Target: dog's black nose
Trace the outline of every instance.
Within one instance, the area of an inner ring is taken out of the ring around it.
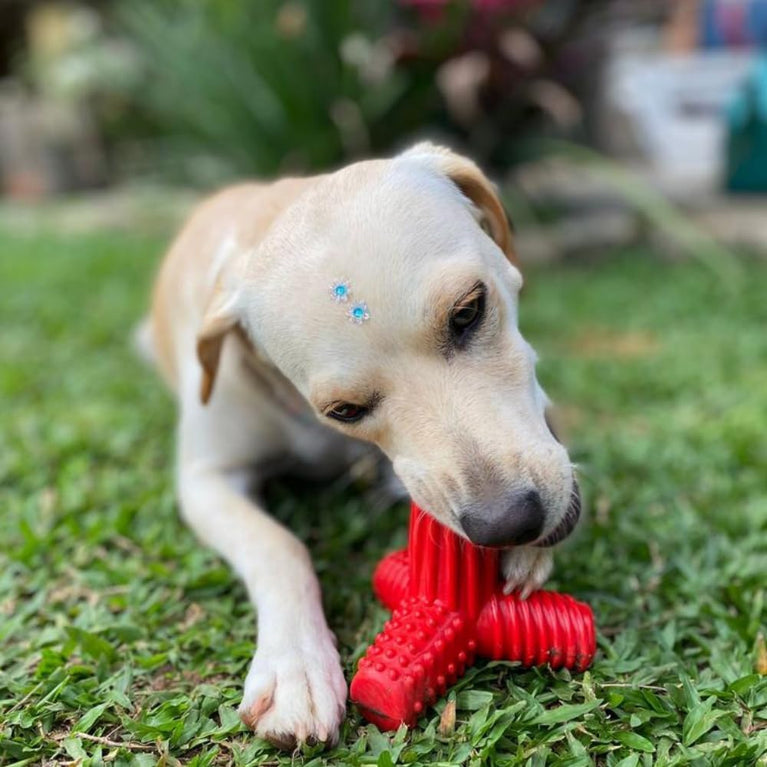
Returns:
[[[460,522],[470,540],[476,545],[501,547],[519,545],[531,542],[540,535],[544,525],[545,513],[541,498],[536,490],[528,490],[518,492],[506,498],[505,502],[474,507],[460,515]]]

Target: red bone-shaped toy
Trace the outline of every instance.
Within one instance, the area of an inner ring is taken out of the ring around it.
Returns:
[[[411,509],[408,549],[387,555],[379,564],[373,576],[374,591],[383,604],[394,612],[360,662],[349,693],[365,718],[384,730],[396,729],[403,722],[413,727],[420,713],[460,677],[477,656],[521,662],[525,666],[548,664],[555,669],[564,667],[582,671],[590,665],[596,649],[594,621],[591,608],[567,595],[546,591],[537,591],[524,601],[515,594],[503,595],[498,550],[475,546],[436,521],[413,503]]]

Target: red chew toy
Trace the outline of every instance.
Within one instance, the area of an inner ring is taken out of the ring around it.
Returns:
[[[388,555],[379,564],[373,576],[374,592],[394,613],[361,660],[351,686],[351,697],[365,718],[384,730],[396,729],[403,722],[413,727],[425,706],[433,704],[478,656],[516,661],[525,666],[547,664],[556,669],[564,666],[581,672],[591,664],[596,648],[594,621],[591,608],[567,595],[546,591],[537,591],[524,601],[515,594],[503,595],[498,550],[472,545],[412,504],[407,550]]]

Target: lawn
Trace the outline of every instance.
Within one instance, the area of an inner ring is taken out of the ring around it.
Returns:
[[[18,235],[0,231],[0,500],[3,540],[0,556],[0,764],[319,764],[526,765],[534,766],[767,765],[767,651],[758,639],[767,628],[767,263],[744,262],[742,285],[732,290],[697,263],[662,264],[647,252],[621,253],[603,263],[531,270],[523,303],[523,329],[541,353],[540,379],[561,408],[560,420],[579,467],[588,512],[576,537],[560,550],[553,585],[591,603],[600,628],[598,657],[588,673],[521,671],[505,663],[479,664],[450,692],[458,708],[454,732],[438,729],[444,701],[411,731],[384,736],[349,709],[339,746],[329,753],[307,747],[302,754],[281,754],[243,729],[235,712],[252,649],[254,617],[241,586],[217,557],[200,546],[177,518],[171,484],[173,404],[153,374],[133,359],[128,332],[141,313],[161,241],[141,234]],[[370,512],[362,489],[277,487],[272,490],[273,506],[310,545],[321,578],[330,622],[338,635],[347,675],[386,617],[371,595],[369,575],[381,554],[404,543],[407,509]]]

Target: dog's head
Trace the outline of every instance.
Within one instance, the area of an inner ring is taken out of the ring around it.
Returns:
[[[414,500],[446,525],[480,545],[552,545],[570,532],[580,512],[577,487],[568,454],[550,431],[545,418],[546,398],[535,377],[536,355],[517,329],[517,307],[522,278],[517,268],[506,216],[492,186],[472,162],[431,144],[419,145],[392,160],[357,163],[317,182],[281,216],[247,262],[233,289],[221,292],[208,314],[200,338],[201,358],[211,385],[222,334],[239,323],[257,347],[300,391],[322,421],[350,436],[375,443],[385,452]]]

